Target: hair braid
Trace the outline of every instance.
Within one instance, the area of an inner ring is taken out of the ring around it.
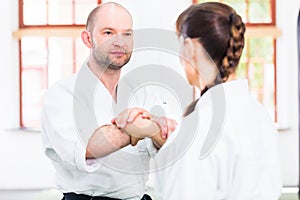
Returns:
[[[245,26],[243,22],[242,21],[241,17],[234,12],[230,14],[229,19],[228,17],[230,28],[230,38],[228,42],[228,47],[222,61],[220,71],[223,81],[226,81],[231,73],[235,71],[236,67],[237,67],[243,50],[244,44],[244,40]]]

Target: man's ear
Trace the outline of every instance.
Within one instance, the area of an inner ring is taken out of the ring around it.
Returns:
[[[92,42],[90,34],[90,32],[86,30],[84,30],[83,32],[82,30],[81,37],[83,42],[88,48],[92,48]]]

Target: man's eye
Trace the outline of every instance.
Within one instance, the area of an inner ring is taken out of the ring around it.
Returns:
[[[133,34],[129,32],[124,34],[124,35],[128,37],[131,37],[132,35]]]
[[[110,31],[105,31],[104,34],[107,35],[111,35],[114,34]]]

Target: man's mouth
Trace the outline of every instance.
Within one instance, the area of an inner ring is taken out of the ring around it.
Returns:
[[[122,57],[122,56],[126,55],[126,52],[122,51],[114,51],[110,53],[118,57]]]

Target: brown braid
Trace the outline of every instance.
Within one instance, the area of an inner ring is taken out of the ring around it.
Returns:
[[[231,73],[233,73],[238,65],[243,49],[244,45],[244,40],[245,26],[240,16],[235,13],[231,13],[229,17],[230,33],[230,38],[228,43],[228,47],[225,55],[222,61],[220,69],[219,69],[224,82],[226,81]]]
[[[235,11],[233,8],[225,4],[217,2],[205,2],[207,3],[196,4],[192,5],[180,14],[176,22],[177,34],[186,37],[198,39],[198,41],[205,50],[216,65],[220,73],[216,78],[213,83],[207,83],[206,90],[201,91],[201,96],[211,87],[219,84],[228,80],[230,74],[231,74],[236,70],[241,56],[244,45],[244,40],[245,26],[240,16]],[[193,112],[198,101],[196,100],[189,105],[184,115],[185,116],[192,112]]]

